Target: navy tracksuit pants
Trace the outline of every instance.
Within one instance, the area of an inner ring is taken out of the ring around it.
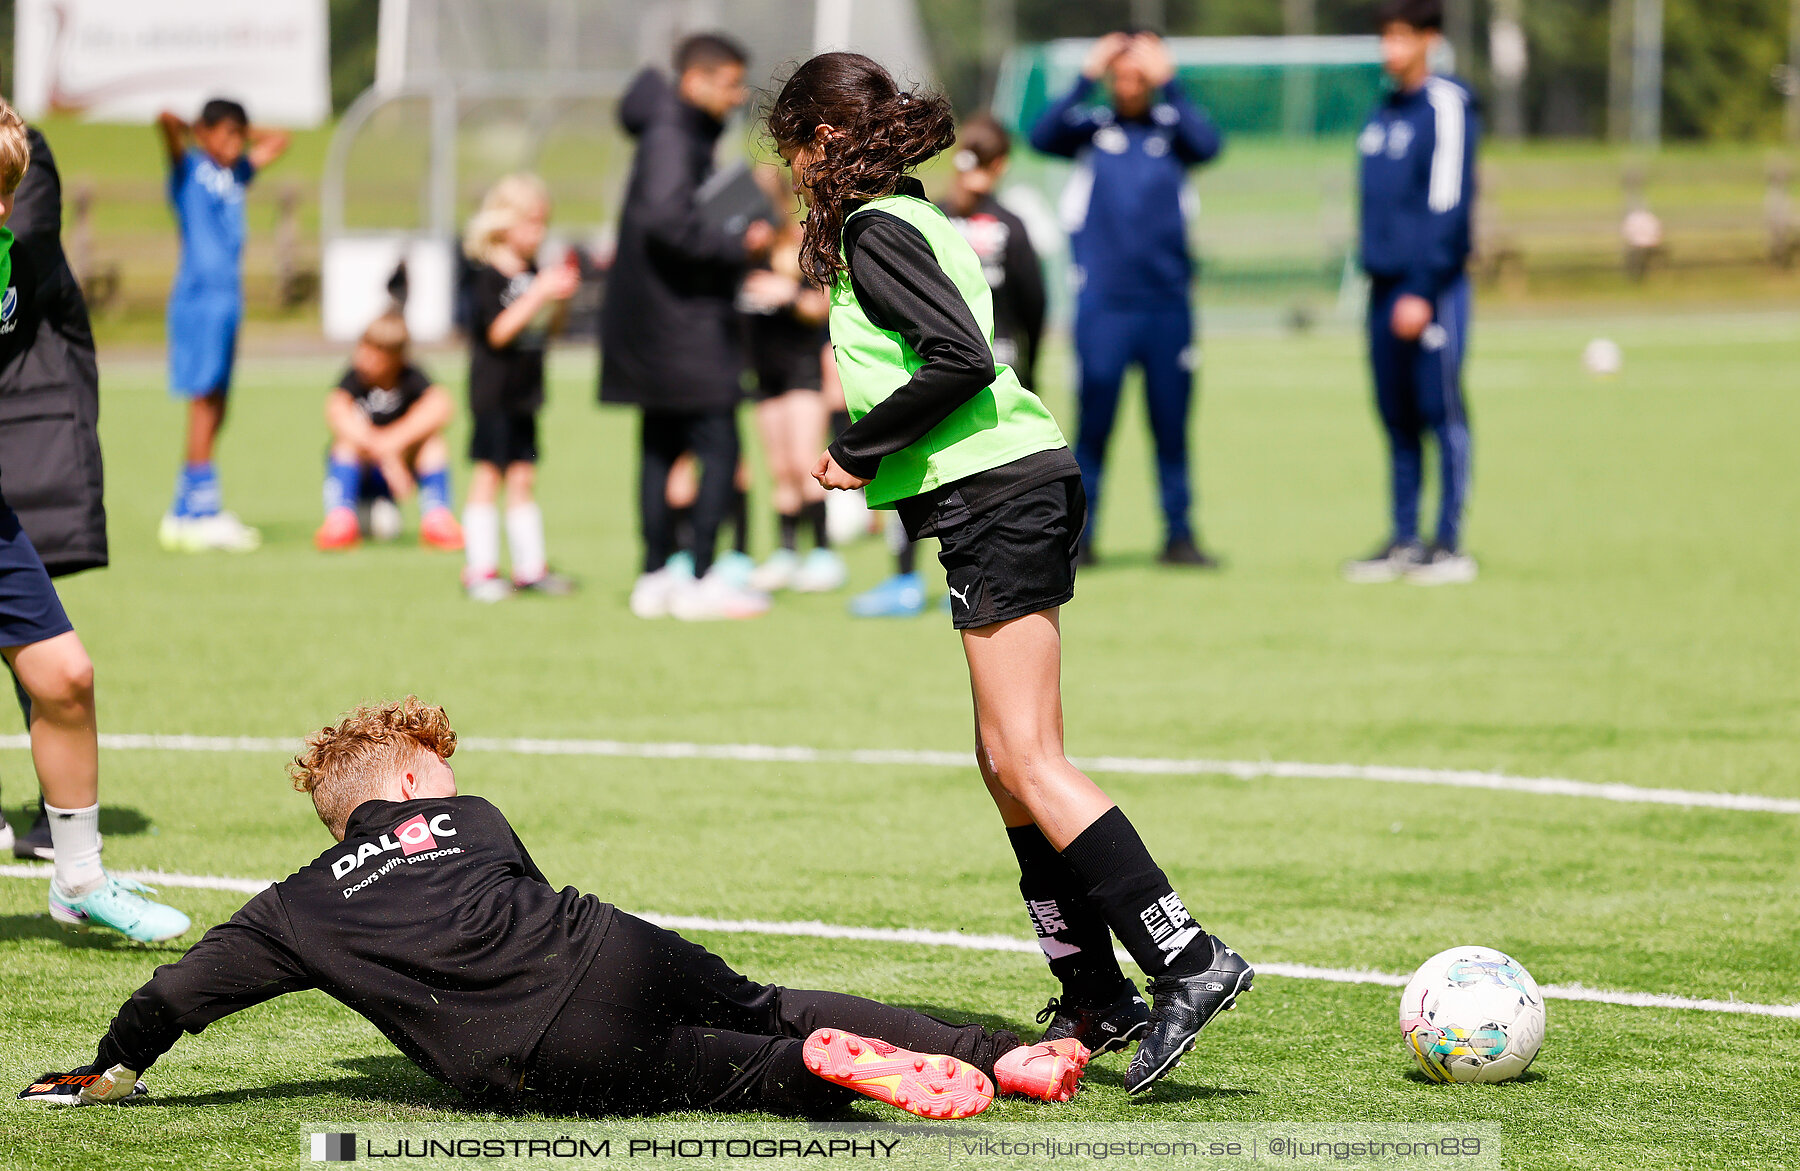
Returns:
[[[1459,548],[1462,514],[1469,489],[1472,446],[1460,383],[1469,323],[1470,291],[1466,277],[1458,277],[1437,295],[1434,321],[1417,341],[1404,342],[1393,334],[1390,323],[1393,306],[1402,292],[1397,282],[1376,280],[1371,289],[1368,322],[1369,347],[1378,413],[1386,433],[1390,453],[1392,533],[1397,542],[1419,539],[1419,501],[1424,475],[1423,439],[1428,430],[1435,438],[1441,469],[1440,508],[1435,538],[1436,545],[1453,551]]]
[[[1098,513],[1106,450],[1114,425],[1126,370],[1134,363],[1142,367],[1167,539],[1172,540],[1191,538],[1191,495],[1186,437],[1193,391],[1191,306],[1184,300],[1164,305],[1122,308],[1078,304],[1074,325],[1074,341],[1079,367],[1079,419],[1075,449],[1088,502],[1088,529],[1090,536]]]

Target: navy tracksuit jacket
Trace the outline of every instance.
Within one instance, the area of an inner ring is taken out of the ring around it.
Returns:
[[[1435,543],[1456,551],[1471,471],[1470,437],[1461,388],[1461,372],[1468,333],[1470,296],[1465,268],[1470,249],[1478,122],[1474,96],[1461,82],[1433,76],[1414,92],[1392,91],[1360,132],[1362,264],[1371,279],[1367,334],[1378,411],[1389,441],[1393,538],[1400,541],[1417,540],[1424,433],[1434,433],[1441,465],[1441,500]],[[1418,340],[1409,343],[1394,336],[1390,323],[1395,300],[1410,293],[1433,303],[1435,319]]]
[[[1076,297],[1074,339],[1079,365],[1079,422],[1075,449],[1089,503],[1090,532],[1098,511],[1103,464],[1127,366],[1137,362],[1143,370],[1168,539],[1191,537],[1187,429],[1192,392],[1192,265],[1187,249],[1186,170],[1218,155],[1223,139],[1209,117],[1173,82],[1159,89],[1144,117],[1123,119],[1109,105],[1093,103],[1098,84],[1085,78],[1041,116],[1029,139],[1036,150],[1077,160],[1078,166],[1063,195],[1063,217],[1070,234]]]

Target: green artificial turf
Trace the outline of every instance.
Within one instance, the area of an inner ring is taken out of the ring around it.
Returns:
[[[1197,433],[1203,535],[1229,564],[1214,576],[1159,569],[1142,413],[1122,419],[1100,533],[1103,567],[1084,574],[1064,621],[1067,734],[1073,754],[1401,765],[1792,797],[1800,703],[1792,577],[1800,565],[1793,316],[1479,322],[1470,377],[1477,478],[1468,539],[1483,576],[1467,588],[1350,587],[1334,568],[1384,535],[1383,459],[1354,336],[1233,334],[1208,339]],[[265,549],[244,557],[164,555],[153,541],[177,463],[180,418],[152,362],[102,362],[113,567],[63,582],[63,597],[98,666],[103,731],[297,737],[357,702],[415,692],[445,705],[463,735],[959,750],[970,742],[966,676],[947,620],[852,621],[838,596],[784,597],[764,620],[708,626],[632,620],[623,603],[635,571],[633,417],[593,406],[594,355],[571,351],[556,358],[541,485],[553,563],[583,581],[577,597],[472,605],[457,590],[458,559],[400,544],[329,556],[314,552],[329,359],[245,360],[221,457],[228,504],[265,531]],[[1795,816],[1363,781],[1101,774],[1199,916],[1252,959],[1404,973],[1441,947],[1475,941],[1510,951],[1544,983],[1780,1004],[1800,1002]],[[1494,1087],[1437,1087],[1419,1079],[1397,1038],[1393,989],[1266,976],[1148,1102],[1126,1100],[1119,1058],[1104,1059],[1071,1106],[1002,1102],[990,1118],[1065,1138],[1087,1125],[1178,1136],[1182,1127],[1499,1125],[1508,1168],[1725,1167],[1800,1163],[1800,1145],[1778,1126],[1800,1083],[1800,1021],[1551,1000],[1546,1047],[1525,1081]],[[454,758],[461,785],[498,803],[549,875],[637,911],[1026,936],[1011,856],[972,769],[530,756],[469,750]],[[346,1009],[310,992],[256,1008],[181,1042],[151,1073],[152,1098],[130,1108],[41,1113],[0,1097],[0,1167],[308,1166],[308,1134],[786,1136],[811,1134],[791,1120],[678,1117],[601,1125],[470,1113]],[[194,874],[279,877],[327,844],[305,800],[287,790],[280,754],[108,751],[102,760],[108,864]],[[86,1061],[117,1004],[179,949],[63,936],[47,920],[41,879],[0,878],[0,1071],[10,1083]],[[1051,989],[1033,957],[898,944],[714,933],[696,936],[756,978],[851,991],[1026,1030]],[[1602,333],[1625,347],[1625,373],[1601,382],[1580,371],[1581,345]],[[228,917],[242,895],[167,888],[201,926]],[[0,752],[7,816],[35,797],[26,753]],[[849,550],[855,588],[886,571],[879,540]],[[433,355],[428,366],[460,388],[461,357]]]

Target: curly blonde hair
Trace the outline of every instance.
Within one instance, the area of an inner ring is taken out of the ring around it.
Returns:
[[[311,794],[317,815],[337,839],[342,840],[349,815],[364,801],[381,798],[393,773],[421,753],[431,753],[447,761],[454,753],[458,739],[443,709],[410,695],[401,701],[357,707],[333,726],[328,726],[309,736],[288,769],[295,790]]]

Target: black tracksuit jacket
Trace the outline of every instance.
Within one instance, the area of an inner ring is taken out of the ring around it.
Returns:
[[[681,100],[655,70],[644,70],[620,103],[620,125],[638,141],[619,225],[616,259],[608,274],[601,316],[601,401],[658,410],[697,413],[732,410],[742,397],[743,353],[734,301],[748,262],[741,238],[708,221],[699,208],[698,192],[713,170],[713,151],[724,125],[705,112]]]
[[[95,347],[85,300],[61,248],[62,202],[59,172],[47,142],[34,127],[28,130],[30,164],[18,190],[12,218],[15,309],[1,325],[14,327],[0,334],[0,490],[53,576],[107,565],[108,555],[102,460],[97,431],[99,404]]]
[[[184,1032],[197,1033],[219,1018],[282,994],[315,987],[365,1017],[424,1071],[472,1096],[516,1093],[534,1048],[598,953],[613,915],[612,906],[568,887],[559,892],[548,884],[499,810],[478,796],[365,803],[350,817],[345,840],[302,869],[251,899],[232,919],[213,928],[178,961],[163,967],[121,1007],[97,1052],[97,1066],[147,1070]]]

